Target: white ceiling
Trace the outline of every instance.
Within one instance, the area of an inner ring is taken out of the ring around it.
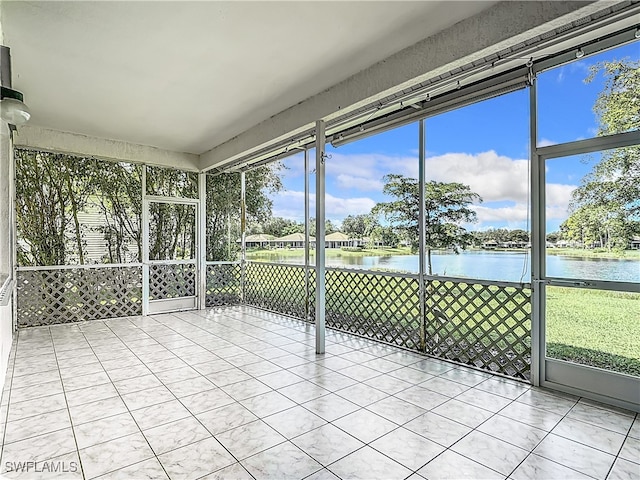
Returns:
[[[441,1],[227,2],[39,2],[2,0],[3,43],[11,48],[13,64],[13,87],[23,92],[33,115],[30,125],[158,147],[169,150],[201,154],[278,113],[342,81],[369,66],[496,3],[492,1]]]

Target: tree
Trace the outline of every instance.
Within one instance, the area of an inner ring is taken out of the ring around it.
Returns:
[[[338,229],[333,223],[330,219],[325,219],[325,234],[327,235],[338,231]],[[316,228],[316,218],[310,218],[309,228],[310,236],[315,236]],[[304,224],[303,227],[304,230]]]
[[[599,218],[609,220],[608,232],[612,235],[606,242],[607,246],[627,244],[630,223],[640,219],[640,146],[635,145],[606,151],[600,155],[600,161],[594,165],[592,171],[583,178],[580,185],[572,194],[572,202],[570,206],[572,215],[580,213],[574,224],[587,216],[593,220]],[[601,72],[604,76],[605,84],[596,101],[593,108],[599,123],[598,136],[610,135],[640,129],[640,62],[627,60],[614,60],[609,62],[601,62],[591,67],[591,71],[585,82],[590,84]],[[626,224],[621,229],[619,224],[614,228],[612,222],[613,218]],[[597,211],[588,216],[582,209],[593,209]],[[605,229],[604,223],[599,230]]]
[[[561,232],[551,232],[546,235],[546,241],[548,242],[555,243],[562,239],[563,237]]]
[[[469,186],[457,182],[447,183],[431,181],[425,185],[425,246],[427,254],[428,274],[432,274],[431,253],[433,249],[451,249],[457,253],[472,243],[473,237],[461,224],[476,222],[476,212],[469,207],[472,203],[483,201],[479,195],[471,191]],[[419,248],[419,217],[420,205],[418,180],[391,173],[383,178],[385,182],[383,193],[394,198],[394,201],[376,204],[373,213],[382,213],[394,225],[405,232],[414,251]]]
[[[343,220],[341,228],[342,232],[346,234],[351,238],[361,238],[365,236],[367,229],[366,215],[349,215]]]
[[[235,260],[238,249],[236,239],[241,235],[240,214],[240,198],[241,192],[240,173],[228,173],[207,177],[207,260]],[[275,163],[254,169],[246,173],[246,193],[245,197],[247,222],[260,223],[264,225],[271,215],[272,202],[267,194],[282,190],[281,180],[278,174],[281,164]]]
[[[389,227],[384,227],[378,224],[378,225],[374,227],[370,235],[370,239],[372,244],[374,244],[370,246],[375,247],[376,242],[380,242],[384,246],[393,248],[397,248],[400,242],[400,238],[393,228]]]
[[[615,211],[603,206],[585,206],[574,211],[560,227],[562,233],[565,238],[581,243],[583,247],[597,246],[609,249],[617,249],[621,250],[627,247],[628,239],[633,235],[636,222],[626,222],[625,212],[621,210]]]
[[[508,234],[509,241],[513,242],[524,243],[529,242],[530,237],[528,232],[524,230],[520,229],[513,229],[515,230],[510,230]]]
[[[277,237],[280,237],[294,233],[304,233],[304,225],[301,225],[292,220],[279,217],[272,217],[263,224],[263,233]]]
[[[104,224],[100,229],[104,236],[107,248],[106,261],[110,263],[125,263],[129,252],[129,243],[134,243],[136,247],[135,255],[129,255],[130,260],[141,262],[142,258],[142,230],[141,226],[142,202],[142,166],[124,163],[96,162],[96,176],[97,188],[100,193],[98,197],[99,206],[104,219]]]
[[[86,204],[89,197],[94,191],[93,159],[69,155],[19,149],[15,149],[16,171],[16,217],[19,239],[17,251],[19,265],[58,265],[70,263],[70,256],[76,256],[80,264],[85,264],[83,232],[78,215]]]

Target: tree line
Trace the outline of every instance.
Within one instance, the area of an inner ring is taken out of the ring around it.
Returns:
[[[23,266],[85,264],[97,261],[88,259],[88,237],[93,233],[99,234],[103,248],[99,263],[115,263],[138,262],[142,260],[142,165],[100,160],[94,158],[16,148],[16,217],[18,238],[17,247],[18,265]],[[208,260],[225,260],[236,254],[227,247],[228,234],[239,235],[240,223],[240,173],[207,176],[207,193],[206,250]],[[196,246],[196,219],[192,205],[153,203],[150,209],[149,259],[193,258]],[[272,212],[269,194],[282,188],[276,166],[264,166],[247,173],[246,216],[251,221],[266,221]],[[146,183],[148,195],[198,198],[198,178],[196,173],[156,167],[147,167]],[[83,220],[88,215],[96,219],[97,226],[87,226]]]

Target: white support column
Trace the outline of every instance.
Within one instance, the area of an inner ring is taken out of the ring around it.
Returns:
[[[545,311],[545,289],[543,279],[545,275],[545,248],[546,244],[545,209],[545,197],[544,193],[545,181],[544,161],[537,153],[537,98],[536,83],[535,78],[530,87],[530,170],[531,214],[532,221],[531,230],[531,283],[532,287],[531,310],[531,378],[533,385],[540,386],[544,379],[545,345],[545,323],[544,319]]]
[[[419,284],[420,306],[421,317],[420,332],[420,350],[426,351],[426,284],[425,278],[426,268],[425,241],[426,237],[425,222],[425,189],[426,179],[425,156],[426,151],[425,128],[425,121],[423,119],[419,121],[419,176],[418,180],[419,190],[419,221],[418,225],[419,229]]]
[[[148,203],[146,200],[146,165],[142,165],[141,193],[142,195],[142,213],[141,217],[142,229],[142,259],[140,259],[142,263],[142,314],[146,316],[149,314],[149,254],[149,211]]]
[[[197,226],[196,230],[198,239],[197,246],[198,269],[199,275],[198,308],[202,310],[206,308],[207,272],[207,264],[206,233],[207,213],[206,206],[207,204],[206,173],[199,173],[198,178],[198,184],[199,200]]]
[[[243,170],[241,173],[241,196],[240,200],[241,210],[241,277],[241,302],[244,303],[245,282],[246,268],[246,175]]]
[[[325,354],[325,140],[325,125],[324,121],[320,120],[316,122],[316,190],[315,194],[316,206],[316,294],[315,317],[316,339],[316,354]]]
[[[310,289],[310,274],[309,270],[310,254],[310,233],[309,229],[310,217],[309,213],[310,203],[309,164],[309,152],[306,148],[304,151],[304,173],[305,177],[304,184],[304,190],[305,194],[304,199],[305,216],[304,214],[305,229],[304,233],[305,237],[305,259],[304,263],[305,269],[305,320],[309,320],[310,306],[310,297],[309,293]]]

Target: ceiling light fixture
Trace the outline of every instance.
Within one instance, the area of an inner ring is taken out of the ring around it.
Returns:
[[[0,118],[11,125],[18,126],[27,123],[31,116],[29,109],[24,102],[24,97],[22,93],[11,88],[11,66],[10,49],[5,46],[0,46]]]
[[[577,59],[582,58],[585,54],[585,52],[581,49],[583,48],[579,48],[576,52],[575,56],[576,56]]]
[[[16,126],[22,125],[28,122],[31,116],[29,109],[24,102],[24,98],[22,93],[5,87],[0,87],[1,91],[0,96],[0,117],[9,124]]]

